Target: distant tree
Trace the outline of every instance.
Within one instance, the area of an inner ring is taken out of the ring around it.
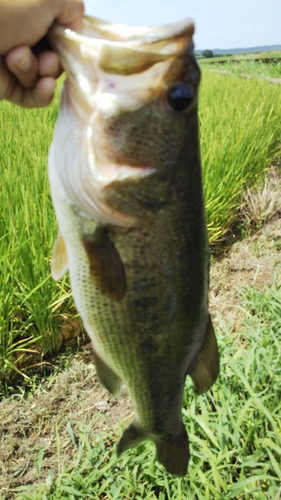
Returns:
[[[210,58],[214,57],[212,50],[204,50],[202,53],[202,57],[206,58]]]

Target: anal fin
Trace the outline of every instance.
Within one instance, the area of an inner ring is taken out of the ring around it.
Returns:
[[[94,354],[94,360],[97,373],[100,383],[116,398],[120,397],[122,386],[122,381],[101,359],[95,352]]]
[[[57,281],[57,280],[61,278],[66,271],[68,266],[68,262],[67,253],[66,247],[64,239],[60,233],[59,233],[53,247],[52,255],[51,272],[53,279]]]
[[[209,390],[218,377],[220,369],[219,362],[219,355],[217,343],[212,323],[210,316],[209,315],[209,319],[206,332],[205,337],[202,348],[196,361],[191,371],[188,372],[192,379],[194,385],[194,389],[197,394],[201,394]]]

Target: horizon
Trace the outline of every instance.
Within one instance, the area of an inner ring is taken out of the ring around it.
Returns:
[[[280,44],[264,45],[259,45],[248,47],[229,47],[225,48],[217,47],[210,48],[210,50],[214,51],[219,50],[227,51],[227,50],[231,51],[232,50],[246,50],[248,51],[252,49],[255,51],[255,49],[265,48],[270,47],[268,48],[275,47],[274,51],[275,50],[281,50],[281,42]],[[195,51],[202,51],[207,49],[203,49],[197,48],[195,46]]]

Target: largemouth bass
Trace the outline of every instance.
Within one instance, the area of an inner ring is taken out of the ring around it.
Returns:
[[[114,396],[118,397],[124,383],[135,407],[135,420],[125,431],[117,447],[117,455],[148,438],[156,444],[156,457],[170,473],[181,476],[186,475],[189,458],[188,436],[182,420],[181,409],[186,375],[191,375],[196,393],[200,394],[211,387],[219,374],[219,358],[216,340],[208,310],[208,274],[209,258],[202,184],[198,133],[197,100],[200,72],[193,53],[193,24],[187,20],[160,27],[131,28],[127,26],[110,24],[95,18],[85,17],[83,31],[79,34],[58,26],[53,27],[50,36],[51,43],[60,56],[67,78],[62,91],[60,111],[49,156],[49,172],[51,192],[59,227],[59,234],[54,246],[52,260],[52,276],[58,280],[68,268],[75,303],[92,342],[97,373],[101,384]]]

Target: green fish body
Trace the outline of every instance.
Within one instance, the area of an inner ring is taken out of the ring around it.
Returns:
[[[52,262],[52,275],[57,280],[68,268],[74,300],[93,345],[96,368],[100,381],[115,397],[119,396],[123,383],[127,388],[135,408],[135,420],[124,432],[117,448],[118,455],[147,438],[155,442],[157,458],[170,473],[181,476],[186,474],[189,457],[188,436],[181,417],[182,400],[186,375],[191,375],[197,394],[208,390],[217,378],[219,371],[219,356],[208,308],[208,278],[209,256],[203,195],[198,131],[197,100],[200,72],[194,57],[192,41],[193,25],[186,21],[161,27],[135,29],[111,24],[92,18],[85,18],[83,34],[78,34],[57,26],[53,28],[49,39],[61,57],[67,76],[62,95],[60,112],[49,157],[49,172],[51,192],[59,227],[59,235],[54,246]]]

